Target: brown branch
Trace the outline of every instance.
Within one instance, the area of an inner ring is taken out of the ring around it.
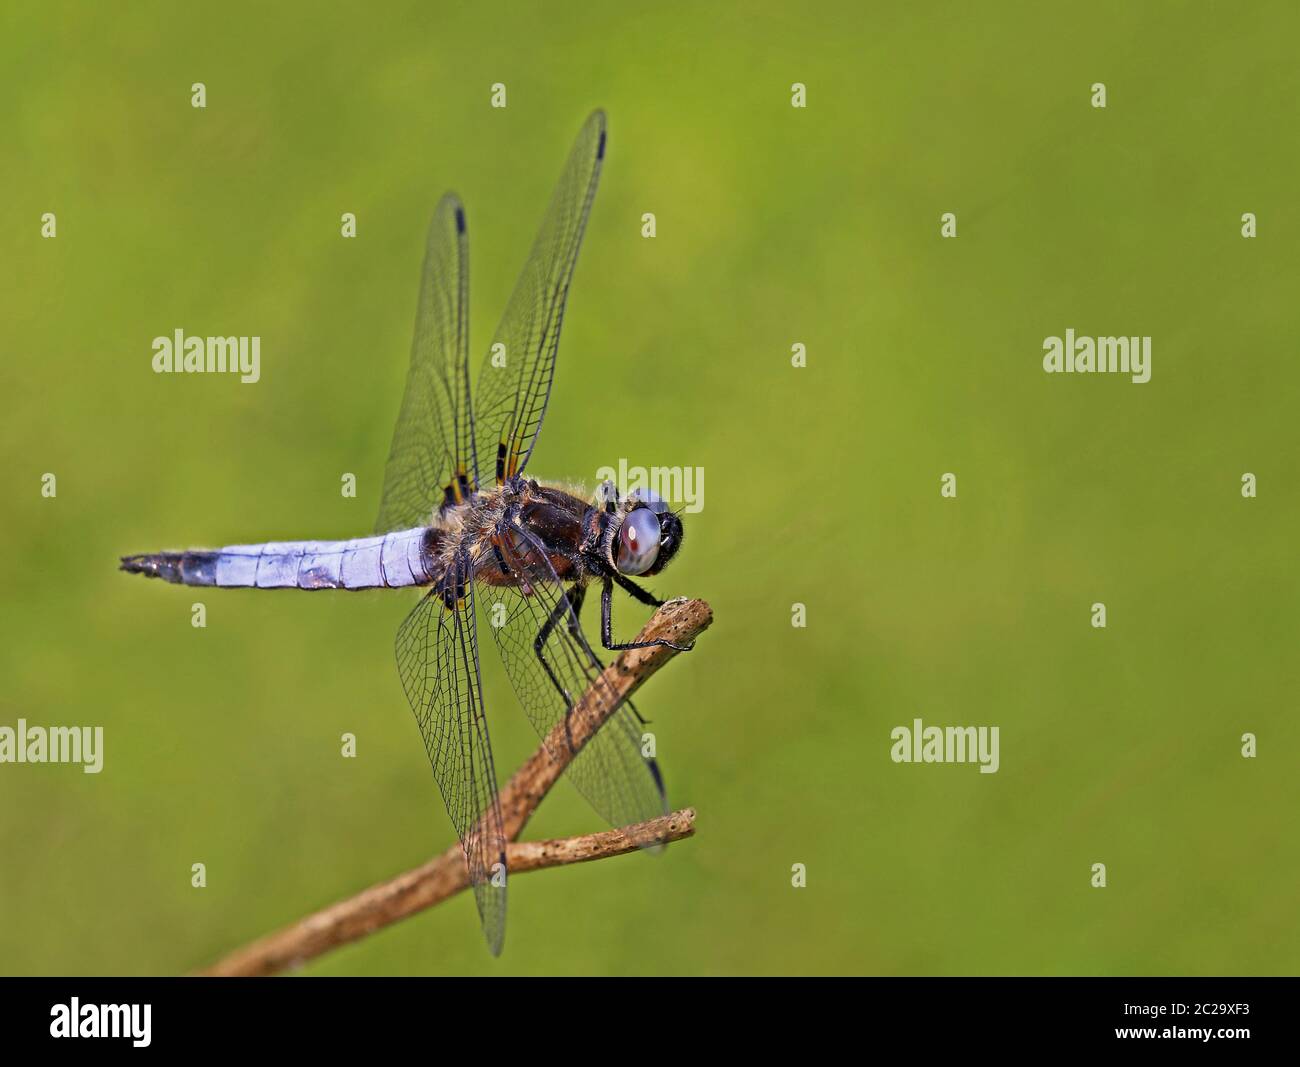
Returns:
[[[589,738],[638,687],[677,653],[673,648],[657,647],[624,651],[593,682],[574,707],[567,731],[561,722],[500,791],[500,800],[507,845],[507,869],[513,873],[594,860],[630,852],[647,845],[684,839],[694,833],[694,810],[688,809],[622,829],[550,841],[520,843],[516,840],[539,804]],[[463,849],[457,843],[424,864],[368,888],[231,953],[198,974],[210,976],[256,976],[273,974],[363,937],[451,897],[469,886]],[[638,635],[637,642],[665,639],[681,645],[689,644],[712,623],[712,611],[704,601],[678,599],[661,606]]]
[[[684,839],[694,835],[695,810],[687,808],[640,824],[590,834],[538,842],[513,842],[507,845],[507,866],[510,873],[521,873],[552,867],[581,863],[634,852],[646,847]]]

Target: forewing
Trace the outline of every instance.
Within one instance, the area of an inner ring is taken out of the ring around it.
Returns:
[[[575,701],[590,689],[600,710],[618,702],[613,690],[601,678],[601,664],[585,639],[560,581],[537,543],[520,530],[499,539],[489,565],[506,568],[518,586],[478,586],[487,606],[491,629],[519,701],[541,738],[551,744],[553,727],[565,721]],[[597,812],[615,827],[659,817],[669,810],[657,761],[642,755],[642,725],[625,702],[579,752],[565,773]],[[538,657],[537,642],[545,631],[540,647],[546,664]]]
[[[485,936],[492,954],[499,954],[503,945],[506,908],[506,845],[487,724],[482,703],[472,589],[467,562],[461,562],[423,598],[399,629],[396,645],[398,666],[402,684],[416,717],[433,772],[462,845]]]
[[[472,411],[469,392],[468,349],[468,251],[464,210],[457,196],[449,193],[439,202],[428,232],[407,381],[388,459],[376,531],[383,532],[426,524],[449,492],[465,495],[474,469]]]
[[[602,165],[606,133],[605,113],[596,111],[587,119],[572,149],[536,239],[483,364],[475,390],[477,472],[479,485],[486,488],[524,470],[541,427],[554,374],[558,343],[568,289]]]

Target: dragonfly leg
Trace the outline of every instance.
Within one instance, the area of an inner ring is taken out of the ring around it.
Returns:
[[[560,600],[552,611],[534,639],[534,651],[552,683],[567,702],[571,703],[572,698],[561,684],[544,655],[544,647],[552,632],[562,616],[566,611],[566,601]]]
[[[621,574],[615,574],[612,579],[625,591],[640,603],[657,608],[663,606],[664,601],[653,596],[648,590],[644,589]]]
[[[573,698],[560,683],[544,653],[544,648],[554,629],[564,616],[568,616],[567,624],[572,634],[583,644],[577,618],[585,595],[585,587],[576,586],[565,594],[564,598],[558,601],[534,640],[534,652],[550,680],[565,701],[568,708],[565,715],[566,739],[571,750],[573,746],[571,716],[573,712]]]
[[[659,646],[668,647],[678,651],[690,651],[695,643],[683,646],[663,639],[645,642],[614,643],[612,636],[612,580],[606,577],[603,584],[601,605],[602,609],[602,644],[605,649],[619,651],[645,648]],[[618,583],[640,601],[659,607],[663,602],[653,598],[651,594],[625,579],[619,578]]]
[[[581,642],[580,614],[585,599],[586,585],[574,585],[567,591],[567,598],[572,608],[572,614],[569,620],[569,629],[571,634]],[[598,666],[603,666],[593,655],[593,660]]]
[[[577,640],[579,644],[588,649],[592,663],[598,671],[604,669],[604,663],[587,645],[581,634],[580,619],[580,613],[585,599],[586,585],[572,587],[568,594],[570,603],[573,608],[573,615],[570,621],[570,631]],[[650,721],[641,715],[633,703],[629,700],[625,700],[624,705],[635,717],[640,725],[648,725]]]

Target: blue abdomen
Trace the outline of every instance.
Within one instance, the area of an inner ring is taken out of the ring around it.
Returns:
[[[230,587],[324,589],[355,589],[427,585],[433,581],[437,567],[437,531],[424,526],[347,541],[301,541],[229,546],[211,550],[155,553],[122,558],[122,569],[184,585]]]

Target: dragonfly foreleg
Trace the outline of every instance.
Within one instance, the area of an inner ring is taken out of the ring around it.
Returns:
[[[612,595],[613,581],[617,581],[619,585],[641,602],[656,607],[661,606],[664,602],[656,599],[648,592],[625,578],[618,576],[613,579],[606,578],[603,583],[601,603],[602,610],[601,631],[602,645],[605,649],[617,651],[640,649],[659,646],[668,647],[678,651],[690,651],[695,643],[685,646],[676,644],[665,639],[658,639],[647,642],[614,643],[612,636]]]
[[[653,596],[648,590],[644,589],[621,574],[615,574],[612,579],[625,591],[640,603],[657,608],[663,606],[664,601]]]

